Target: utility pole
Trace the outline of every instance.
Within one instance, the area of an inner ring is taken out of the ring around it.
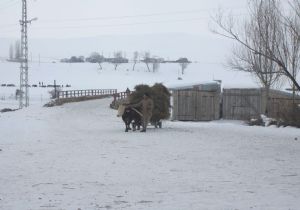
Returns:
[[[19,104],[19,108],[27,107],[29,106],[29,102],[28,81],[28,42],[27,23],[28,25],[27,16],[27,0],[22,0],[22,20],[20,20],[21,28],[21,56],[20,77],[20,93]]]
[[[31,19],[32,20],[27,20],[27,0],[22,0],[22,19],[20,20],[21,30],[21,55],[20,76],[20,93],[19,104],[19,108],[28,107],[29,105],[29,93],[28,74],[28,34],[27,27],[28,23],[30,23],[35,20],[37,20],[37,18]]]

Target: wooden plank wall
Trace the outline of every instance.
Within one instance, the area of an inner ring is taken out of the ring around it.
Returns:
[[[253,117],[257,117],[261,113],[262,107],[262,94],[261,89],[224,89],[223,92],[223,100],[222,107],[223,111],[222,111],[224,120],[225,119],[242,120],[248,120]]]
[[[269,100],[267,102],[265,97],[266,91],[261,88],[256,89],[223,89],[223,101],[222,106],[224,119],[241,120],[248,120],[252,118],[257,118],[260,114],[265,113],[267,107],[269,117],[277,118],[282,115],[288,110],[292,109],[293,105],[293,100],[290,94],[280,91],[270,90],[269,96]],[[296,99],[295,102],[300,104],[300,99]]]
[[[173,119],[183,121],[208,121],[215,120],[219,119],[220,111],[220,93],[216,91],[213,92],[196,90],[173,90]]]
[[[239,120],[249,120],[252,118],[258,118],[260,114],[265,113],[267,107],[269,117],[278,118],[286,114],[287,111],[293,109],[293,100],[290,94],[280,91],[270,90],[269,99],[267,102],[265,96],[266,93],[264,89],[260,88],[252,89],[224,89],[221,97],[219,92],[202,91],[193,89],[191,90],[173,90],[173,109],[172,118],[173,120],[188,121],[205,121],[216,120],[220,118],[220,107],[222,110],[222,119]],[[299,97],[295,99],[296,103],[300,104],[300,99]],[[219,102],[222,97],[222,103]]]
[[[283,117],[284,116],[288,115],[291,110],[293,110],[293,103],[298,104],[300,104],[300,99],[295,99],[294,102],[292,98],[286,98],[282,97],[280,98],[272,97],[268,105],[268,116],[274,118],[278,119]]]

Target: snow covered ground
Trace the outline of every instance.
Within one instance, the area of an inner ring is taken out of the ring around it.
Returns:
[[[210,82],[214,79],[222,79],[223,85],[240,87],[243,86],[252,87],[257,86],[248,74],[226,70],[223,66],[205,65],[198,63],[191,64],[187,69],[185,75],[180,75],[180,66],[177,64],[162,64],[157,73],[153,73],[149,72],[144,64],[136,64],[136,71],[132,71],[132,64],[121,64],[116,72],[112,64],[103,63],[103,70],[100,70],[98,64],[91,64],[87,63],[79,64],[49,63],[30,63],[29,76],[29,85],[42,83],[45,85],[53,85],[55,79],[57,84],[66,86],[68,84],[72,86],[70,89],[118,89],[118,91],[125,91],[127,87],[133,89],[135,85],[143,83],[152,85],[157,82],[161,82],[168,86],[192,83]],[[0,62],[0,84],[16,84],[15,88],[0,87],[0,108],[18,108],[18,101],[14,100],[15,92],[19,85],[19,63]],[[50,96],[48,92],[54,88],[30,88],[30,104],[45,104]],[[184,80],[178,80],[179,75]]]
[[[300,208],[300,130],[294,128],[252,127],[246,126],[239,122],[221,121],[206,123],[163,122],[164,129],[155,129],[150,127],[146,133],[133,132],[125,133],[123,124],[114,111],[108,108],[111,99],[99,100],[69,104],[60,107],[44,108],[37,104],[25,109],[0,115],[0,210],[39,210],[78,209],[85,210],[108,209],[181,209],[195,210],[204,209],[228,209],[295,210]]]
[[[45,85],[53,85],[55,80],[58,85],[64,85],[64,90],[89,89],[118,89],[118,91],[125,91],[127,87],[133,89],[135,85],[143,83],[151,85],[155,83],[160,82],[169,87],[178,86],[194,83],[200,83],[211,82],[214,80],[222,80],[222,87],[231,88],[259,87],[250,74],[242,72],[233,71],[229,70],[221,64],[197,63],[190,64],[186,70],[184,75],[181,75],[181,70],[179,64],[161,64],[160,68],[157,73],[148,72],[145,64],[139,63],[136,66],[136,70],[132,72],[132,64],[123,64],[119,66],[117,71],[114,70],[114,65],[107,63],[102,64],[104,69],[100,70],[98,64],[83,63],[79,64],[53,63],[45,63],[30,63],[29,76],[29,84],[32,85],[42,83]],[[5,108],[18,108],[18,102],[15,98],[15,92],[19,85],[19,64],[2,61],[0,65],[0,109]],[[50,97],[49,92],[54,88],[34,88],[29,88],[30,104],[44,104],[48,102]],[[17,87],[1,87],[2,84],[15,84]],[[283,90],[288,86],[288,82],[280,88]],[[66,88],[67,83],[72,87]],[[183,80],[178,80],[179,76]],[[300,80],[300,74],[298,79]]]

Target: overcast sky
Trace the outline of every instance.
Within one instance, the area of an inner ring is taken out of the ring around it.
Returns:
[[[246,0],[147,0],[56,0],[28,0],[28,19],[37,17],[38,21],[31,23],[29,34],[32,38],[58,38],[81,37],[88,37],[102,35],[140,34],[165,33],[187,33],[191,34],[208,33],[208,24],[210,20],[210,16],[214,14],[219,7],[229,11],[237,15],[244,15],[246,12]],[[0,0],[0,37],[20,37],[20,27],[17,22],[21,17],[21,0]]]

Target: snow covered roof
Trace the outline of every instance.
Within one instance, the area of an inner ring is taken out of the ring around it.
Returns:
[[[204,82],[200,83],[201,82],[197,83],[185,83],[174,85],[170,85],[169,88],[171,90],[177,90],[192,89],[197,88],[195,89],[211,91],[216,90],[220,90],[221,86],[220,87],[220,83],[216,82]]]
[[[275,95],[277,95],[279,97],[293,97],[293,94],[290,92],[280,90],[270,89],[270,94]],[[252,90],[255,91],[263,91],[266,89],[262,88],[246,87],[232,88],[228,88],[227,86],[222,89],[225,91],[235,90],[242,91]],[[299,97],[296,93],[295,98],[296,99],[300,99],[300,95]]]

